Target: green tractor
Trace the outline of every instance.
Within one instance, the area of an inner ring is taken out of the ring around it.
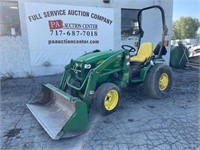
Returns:
[[[127,87],[129,84],[133,85],[144,84],[144,91],[150,98],[164,98],[169,92],[172,85],[172,73],[171,69],[165,62],[162,56],[166,54],[165,41],[165,37],[167,33],[167,28],[165,22],[165,18],[163,8],[159,6],[152,6],[140,10],[138,14],[140,37],[138,43],[138,49],[136,55],[131,54],[136,51],[134,47],[127,45],[123,45],[121,50],[114,50],[102,51],[96,50],[85,54],[76,59],[72,59],[70,63],[65,68],[60,84],[59,88],[54,87],[53,85],[47,84],[43,85],[41,93],[29,103],[27,105],[31,112],[51,137],[53,139],[58,139],[62,137],[69,137],[77,135],[87,130],[88,128],[88,114],[92,104],[94,105],[95,109],[103,115],[111,114],[116,108],[120,100],[121,93],[119,89]],[[151,42],[140,43],[143,36],[143,32],[140,21],[142,12],[151,8],[156,8],[160,10],[162,16],[163,32],[162,38],[154,50]]]

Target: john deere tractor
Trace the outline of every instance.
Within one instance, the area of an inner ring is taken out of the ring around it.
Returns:
[[[138,47],[137,51],[133,46],[125,45],[122,46],[122,50],[110,50],[104,51],[96,50],[83,55],[76,59],[72,59],[70,63],[65,68],[60,84],[59,88],[49,84],[44,84],[40,93],[36,98],[29,103],[27,105],[31,112],[47,132],[53,139],[58,139],[62,137],[70,137],[82,133],[88,129],[88,113],[93,102],[95,108],[103,115],[111,114],[116,108],[120,100],[121,93],[120,89],[124,88],[131,84],[143,84],[146,95],[152,98],[164,98],[169,92],[172,85],[172,72],[169,66],[165,64],[165,60],[161,57],[167,53],[165,46],[168,43],[164,40],[167,33],[167,27],[165,23],[165,18],[163,8],[159,6],[151,6],[140,10],[138,14],[139,30],[140,37],[138,43],[137,42]],[[154,8],[160,10],[162,17],[162,22],[163,32],[161,40],[154,49],[151,42],[140,43],[144,33],[141,27],[141,15],[143,11]],[[132,56],[132,52],[136,52],[136,54]]]

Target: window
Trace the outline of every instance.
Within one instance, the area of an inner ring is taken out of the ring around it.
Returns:
[[[0,1],[0,36],[17,36],[21,35],[20,22],[19,15],[18,2],[4,1]]]
[[[121,35],[122,37],[126,37],[136,35],[138,35],[139,29],[138,24],[137,17],[139,10],[133,9],[122,9],[121,12]]]

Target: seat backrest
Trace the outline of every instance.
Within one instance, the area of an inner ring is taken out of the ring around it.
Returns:
[[[147,58],[151,56],[152,56],[153,50],[153,43],[149,42],[145,42],[143,43],[142,43],[138,51],[137,56],[143,56],[144,57],[145,56]]]
[[[158,55],[159,53],[159,49],[160,51],[161,45],[163,43],[159,42],[156,46],[154,50],[153,51],[154,55]],[[161,51],[161,55],[166,55],[167,51],[165,46],[163,46]]]

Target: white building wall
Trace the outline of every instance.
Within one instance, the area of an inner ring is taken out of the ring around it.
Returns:
[[[17,0],[19,4],[19,11],[21,26],[21,36],[13,37],[0,37],[0,76],[3,77],[7,76],[8,74],[12,74],[16,77],[25,77],[31,75],[35,76],[46,75],[61,73],[64,69],[64,65],[52,66],[44,67],[46,66],[31,66],[30,59],[30,55],[28,43],[28,36],[26,23],[25,16],[25,9],[24,2],[33,2],[52,3],[79,6],[105,7],[114,9],[114,49],[121,49],[121,43],[122,45],[121,36],[121,8],[138,9],[153,5],[160,5],[164,8],[166,16],[166,22],[169,29],[167,40],[171,41],[171,30],[172,18],[173,0],[115,0],[110,0],[110,3],[103,3],[103,0],[75,0],[71,1],[59,0],[55,1],[53,0]],[[156,24],[162,20],[156,19],[151,14],[147,14],[150,16],[147,18],[154,18]],[[150,30],[148,34],[155,34],[155,30]],[[168,48],[168,54],[166,57],[167,60],[169,60],[169,46]],[[109,38],[108,41],[109,43]]]

